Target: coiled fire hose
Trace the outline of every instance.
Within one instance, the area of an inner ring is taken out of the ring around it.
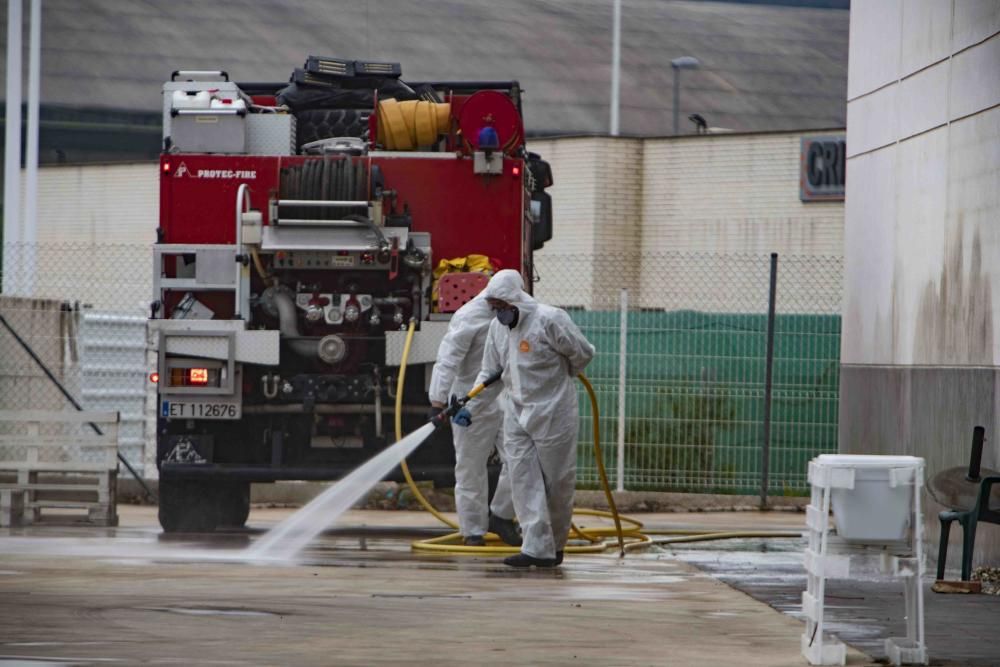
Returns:
[[[760,538],[801,537],[801,531],[719,531],[691,529],[669,530],[643,530],[643,523],[631,517],[619,515],[606,474],[599,436],[599,413],[596,395],[587,377],[581,374],[577,377],[588,392],[592,411],[594,453],[602,488],[611,511],[575,508],[574,516],[587,516],[613,520],[614,526],[581,527],[571,523],[571,537],[584,544],[567,544],[564,551],[568,554],[598,553],[617,546],[621,558],[629,550],[643,548],[651,545],[739,538]],[[415,541],[410,545],[414,551],[446,553],[460,555],[497,555],[517,553],[520,547],[508,546],[492,533],[486,534],[487,546],[465,546],[456,523],[433,507],[417,486],[404,459],[400,465],[409,489],[422,507],[443,523],[456,531],[439,537]],[[406,369],[415,328],[415,320],[411,319],[400,363],[400,371],[397,383],[395,410],[395,432],[397,441],[402,439],[402,402]],[[668,536],[653,539],[652,535]]]

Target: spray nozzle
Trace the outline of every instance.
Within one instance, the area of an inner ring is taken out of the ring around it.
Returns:
[[[431,420],[435,427],[439,427],[444,424],[462,409],[470,400],[474,398],[487,387],[499,380],[502,375],[503,369],[501,368],[495,371],[484,379],[483,382],[476,386],[465,396],[460,398],[454,395],[451,396],[449,405],[434,416]]]

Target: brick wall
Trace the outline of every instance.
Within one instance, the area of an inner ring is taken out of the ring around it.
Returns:
[[[537,256],[537,270],[540,278],[535,291],[543,300],[591,308],[606,307],[608,303],[617,303],[619,288],[636,286],[638,264],[613,261],[609,270],[598,275],[590,258],[614,256],[637,250],[641,236],[642,140],[595,137],[534,140],[529,147],[551,163],[555,184],[549,191],[553,199],[554,237]]]
[[[664,281],[683,282],[683,275],[695,269],[675,260],[664,264],[662,253],[719,254],[786,254],[841,257],[843,253],[843,202],[800,202],[799,194],[800,132],[647,139],[597,137],[534,140],[530,148],[551,162],[556,183],[552,190],[555,217],[554,238],[538,256],[538,269],[542,279],[536,287],[540,297],[552,296],[565,304],[599,308],[608,302],[617,302],[618,288],[628,287],[639,305],[646,307],[673,307],[659,299]],[[590,256],[605,269],[584,271],[566,255]],[[649,257],[645,263],[622,260],[621,255],[634,255],[640,250]]]

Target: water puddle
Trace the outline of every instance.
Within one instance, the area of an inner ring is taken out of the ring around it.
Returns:
[[[269,611],[255,610],[240,608],[218,608],[196,607],[140,607],[139,609],[145,611],[152,611],[163,612],[194,616],[222,616],[245,617],[271,617],[288,615]]]
[[[4,654],[0,654],[0,667],[66,667],[72,665],[90,665],[97,663],[125,662],[126,661],[114,658],[76,657],[62,657]]]
[[[372,593],[371,598],[393,598],[416,599],[472,599],[473,595],[449,594],[417,594],[395,593]]]

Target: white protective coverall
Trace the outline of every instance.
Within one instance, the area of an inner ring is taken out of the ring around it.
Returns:
[[[463,536],[484,536],[488,531],[488,509],[501,518],[510,520],[515,516],[507,467],[503,465],[492,503],[488,506],[488,483],[487,460],[495,445],[503,456],[501,444],[503,417],[501,394],[504,388],[499,382],[486,389],[465,406],[473,416],[470,426],[451,425],[456,455],[455,479],[455,499],[460,531]],[[494,313],[482,295],[478,295],[455,312],[439,348],[429,387],[429,397],[432,402],[448,403],[450,395],[465,396],[475,385],[490,324],[494,318]]]
[[[576,479],[577,434],[579,425],[576,377],[594,357],[595,350],[564,310],[540,303],[524,291],[522,276],[514,270],[503,270],[493,277],[480,296],[506,301],[518,308],[519,318],[513,329],[494,319],[490,326],[477,383],[499,368],[503,369],[502,379],[508,400],[504,424],[504,451],[513,489],[514,506],[523,534],[522,552],[535,558],[552,559],[565,545],[570,528]]]

